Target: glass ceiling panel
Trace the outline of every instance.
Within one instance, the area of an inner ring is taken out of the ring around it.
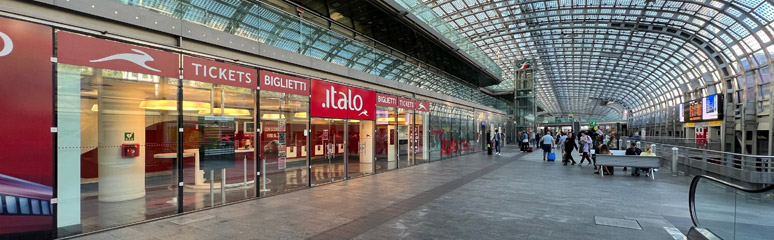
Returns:
[[[425,4],[470,42],[475,45],[497,62],[503,70],[503,83],[488,88],[495,90],[513,90],[513,75],[524,61],[532,62],[536,73],[536,92],[539,106],[554,115],[570,112],[582,112],[580,108],[599,105],[596,99],[605,99],[621,103],[626,111],[639,111],[682,101],[682,94],[701,90],[707,82],[702,76],[711,76],[711,82],[720,81],[720,77],[729,78],[720,69],[763,49],[772,49],[772,31],[774,24],[774,3],[765,0],[723,1],[700,2],[663,0],[654,1],[636,0],[575,0],[543,1],[525,0],[515,1],[493,0],[488,1],[422,0]],[[589,114],[605,114],[605,108],[593,108]],[[759,54],[762,62],[771,61],[769,54]],[[601,86],[603,90],[591,90],[589,86]],[[733,75],[734,68],[726,71]]]

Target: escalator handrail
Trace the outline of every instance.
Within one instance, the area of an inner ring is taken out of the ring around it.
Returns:
[[[760,189],[752,189],[748,188],[722,180],[716,178],[711,176],[703,175],[698,175],[693,178],[690,186],[689,197],[689,207],[692,221],[694,226],[699,226],[696,218],[695,201],[695,196],[696,188],[699,182],[703,178],[712,181],[737,190],[749,193],[761,193],[770,191],[774,191],[774,184]]]

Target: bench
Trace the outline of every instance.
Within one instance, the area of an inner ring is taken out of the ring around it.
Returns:
[[[656,156],[647,156],[625,155],[601,155],[597,154],[596,157],[596,166],[623,167],[650,168],[649,173],[652,179],[655,179],[654,168],[658,168],[660,163],[660,158]],[[600,176],[604,176],[603,171],[599,171]]]

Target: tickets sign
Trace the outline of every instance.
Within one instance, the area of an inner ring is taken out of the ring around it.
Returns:
[[[68,64],[123,71],[155,75],[172,78],[179,78],[178,61],[178,54],[118,42],[95,38],[67,32],[61,31],[57,33],[58,53],[57,51],[58,62]]]
[[[310,115],[313,117],[323,117],[349,119],[375,120],[376,93],[372,91],[331,83],[313,79],[311,82],[311,92]]]
[[[399,99],[398,97],[398,107],[404,109],[411,110],[415,110],[417,106],[416,101],[414,100],[400,97]]]
[[[259,83],[261,90],[280,92],[292,94],[303,95],[308,95],[310,90],[310,80],[302,78],[281,74],[263,70],[261,70],[260,73],[260,83]]]
[[[183,62],[184,64],[183,73],[184,79],[206,82],[210,83],[227,85],[252,89],[256,89],[257,85],[257,78],[258,74],[257,70],[245,67],[228,64],[215,61],[197,58],[188,56],[184,56]]]

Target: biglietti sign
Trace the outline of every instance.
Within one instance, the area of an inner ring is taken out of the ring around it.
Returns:
[[[260,86],[261,90],[280,92],[292,94],[303,95],[309,95],[310,80],[302,78],[281,74],[263,70],[260,70]]]
[[[372,91],[330,83],[313,79],[311,82],[311,92],[310,115],[313,117],[323,117],[349,119],[375,120],[375,106],[376,94]]]

